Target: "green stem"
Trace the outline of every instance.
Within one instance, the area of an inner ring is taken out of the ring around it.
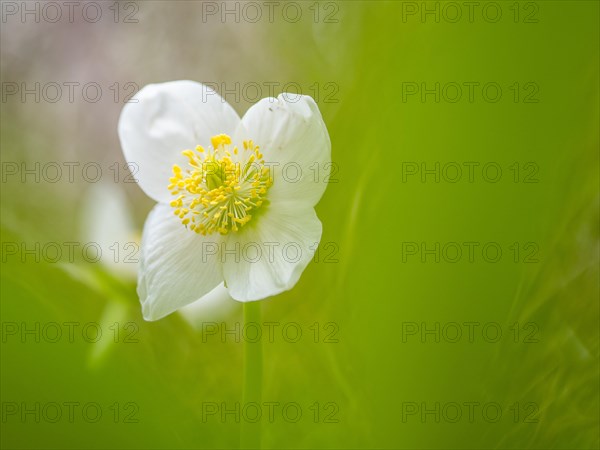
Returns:
[[[244,380],[241,410],[249,403],[256,403],[260,409],[262,394],[262,340],[255,342],[250,342],[244,338]],[[245,420],[241,416],[241,448],[248,449],[259,449],[261,442],[261,431],[260,420],[255,423],[251,423]],[[254,302],[247,302],[243,304],[244,318],[244,324],[255,323],[260,327],[261,321],[260,301]]]

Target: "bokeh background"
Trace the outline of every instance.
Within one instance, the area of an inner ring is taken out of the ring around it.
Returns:
[[[243,419],[220,413],[242,401],[244,339],[207,333],[208,321],[228,330],[242,325],[242,306],[230,300],[187,314],[174,314],[157,322],[143,322],[135,289],[135,264],[126,260],[153,204],[128,177],[117,134],[117,121],[127,95],[151,82],[185,79],[213,83],[241,115],[254,101],[287,87],[315,97],[329,129],[337,172],[317,208],[324,230],[318,261],[311,263],[294,289],[261,303],[263,322],[279,322],[273,343],[263,338],[263,402],[300,405],[303,415],[295,422],[278,409],[270,422],[265,404],[259,427],[263,448],[538,448],[599,448],[598,134],[599,10],[597,1],[482,2],[472,10],[465,2],[245,2],[156,1],[76,3],[70,21],[69,6],[57,1],[63,17],[44,2],[2,2],[1,43],[2,272],[1,277],[1,354],[2,448],[238,448]],[[93,263],[80,250],[91,241],[104,246],[103,259]],[[298,343],[287,342],[280,330],[292,322],[304,332]],[[94,89],[82,92],[85,83],[98,83],[103,93],[96,102]],[[96,343],[82,337],[84,327],[92,338],[97,327],[104,333]],[[102,417],[94,421],[96,409],[81,411],[87,403],[101,406]],[[116,264],[109,246],[116,242],[120,251]],[[70,258],[66,243],[80,243]],[[216,415],[206,415],[207,405],[220,408]],[[71,98],[66,83],[78,83]],[[70,421],[68,403],[77,403]],[[102,173],[98,182],[93,169],[100,165]],[[498,246],[503,255],[492,263]],[[63,88],[57,99],[54,82]]]

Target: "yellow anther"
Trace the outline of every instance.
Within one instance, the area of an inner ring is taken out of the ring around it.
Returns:
[[[212,145],[214,149],[218,149],[221,145],[227,145],[231,144],[231,139],[228,135],[224,134],[220,134],[212,137],[211,140]]]
[[[195,147],[196,153],[188,149],[181,153],[188,158],[188,168],[183,169],[175,164],[172,168],[173,176],[169,178],[168,190],[178,197],[170,203],[183,225],[196,233],[204,235],[215,233],[226,234],[230,231],[236,231],[250,221],[252,216],[248,213],[263,205],[263,197],[272,183],[261,153],[251,140],[243,141],[243,148],[250,152],[245,154],[245,161],[232,162],[229,146],[232,140],[229,136],[222,134],[210,138],[213,148],[206,151],[200,146]],[[233,153],[238,155],[238,147],[233,147]]]

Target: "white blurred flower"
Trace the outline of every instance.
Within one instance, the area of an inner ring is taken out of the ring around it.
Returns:
[[[113,184],[100,182],[92,185],[84,196],[81,214],[81,236],[84,242],[97,244],[101,250],[99,263],[113,274],[123,278],[135,278],[137,271],[137,256],[140,239],[132,218],[125,194],[119,187]]]
[[[191,81],[176,81],[145,86],[135,97],[138,103],[129,103],[124,108],[119,121],[119,135],[126,160],[140,167],[136,177],[141,188],[158,203],[148,217],[143,231],[138,287],[144,318],[154,321],[199,299],[224,282],[231,297],[239,301],[259,300],[292,288],[311,259],[321,236],[322,226],[313,209],[325,190],[331,151],[329,136],[316,103],[311,97],[286,95],[262,100],[250,108],[241,120],[230,105],[208,87]],[[293,242],[299,250],[298,258],[286,258],[283,251],[273,251],[269,256],[250,260],[230,253],[250,245],[283,245]],[[291,164],[296,172],[292,178],[283,174]]]

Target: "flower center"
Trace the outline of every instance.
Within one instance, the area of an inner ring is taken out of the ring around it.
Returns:
[[[273,182],[258,147],[251,141],[243,141],[243,150],[239,152],[237,146],[231,151],[231,138],[224,134],[211,137],[212,149],[206,150],[199,145],[194,150],[186,150],[181,153],[189,159],[189,168],[183,169],[175,164],[168,189],[176,197],[170,204],[174,209],[174,213],[180,218],[183,225],[198,233],[206,235],[216,232],[226,234],[230,231],[237,231],[251,220],[253,214],[263,203],[265,194]]]

